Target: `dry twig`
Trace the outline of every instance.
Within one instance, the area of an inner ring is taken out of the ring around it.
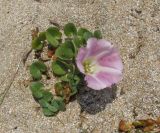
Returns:
[[[24,66],[29,56],[32,51],[32,49],[28,50],[23,56],[23,59],[22,59]]]
[[[0,95],[0,106],[1,106],[3,102],[5,97],[12,85],[16,76],[16,74],[17,74],[20,67],[20,64],[22,60],[20,60],[17,67],[15,72],[11,78],[10,82],[6,88],[5,87],[4,93],[3,91]]]

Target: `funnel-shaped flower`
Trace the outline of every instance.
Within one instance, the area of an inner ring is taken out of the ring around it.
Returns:
[[[95,38],[90,38],[87,42],[87,46],[79,49],[79,51],[77,55],[76,62],[78,68],[84,75],[85,73],[85,79],[87,83],[87,86],[93,89],[98,90],[103,89],[107,87],[111,87],[111,85],[116,83],[122,79],[122,71],[123,67],[121,59],[117,49],[112,46],[111,43],[103,39],[98,40]]]

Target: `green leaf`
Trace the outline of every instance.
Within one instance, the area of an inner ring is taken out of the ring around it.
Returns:
[[[55,107],[55,109],[56,107],[58,111],[59,110],[59,106],[56,100],[54,98],[51,103],[51,105]]]
[[[45,34],[47,33],[43,32],[40,32],[38,36],[39,37],[34,38],[32,41],[32,49],[37,50],[35,51],[39,51],[42,50],[44,45],[44,41],[46,40],[46,35]]]
[[[68,73],[74,73],[75,71],[75,65],[72,63],[68,63],[64,61],[60,60],[58,61],[62,62]]]
[[[65,75],[67,72],[67,70],[63,63],[58,60],[54,61],[52,63],[52,69],[53,73],[59,76]]]
[[[63,60],[72,60],[73,56],[74,58],[75,53],[74,46],[72,42],[70,41],[66,41],[66,42],[56,49],[55,54],[56,56]]]
[[[83,45],[83,40],[79,37],[75,37],[73,40],[74,48],[75,46],[75,51]]]
[[[40,80],[42,77],[40,70],[38,69],[37,68],[33,63],[30,67],[30,74],[32,75],[33,79],[38,80]]]
[[[30,86],[31,91],[39,90],[45,87],[44,86],[41,82],[32,82]]]
[[[69,74],[68,75],[68,79],[71,79],[69,81],[74,85],[78,85],[81,79],[80,78],[78,75],[75,75],[71,73]]]
[[[46,37],[52,37],[58,40],[59,39],[61,39],[62,34],[57,27],[52,27],[48,28],[46,33]]]
[[[32,90],[32,96],[33,94],[34,98],[39,99],[43,97],[43,92],[42,88],[44,88],[44,85],[40,82],[32,82],[30,86],[31,92]]]
[[[76,86],[72,86],[71,89],[71,96],[75,95],[78,91]]]
[[[61,111],[65,111],[66,110],[65,103],[62,101],[58,101],[59,109]]]
[[[43,44],[42,44],[40,39],[38,38],[34,38],[36,39],[32,40],[32,49],[36,50],[37,51],[44,49],[43,48]]]
[[[40,99],[42,100],[39,100],[39,104],[42,106],[40,107],[47,108],[51,111],[53,112],[57,112],[59,110],[57,108],[53,106],[45,100],[44,99]]]
[[[61,111],[65,111],[66,110],[65,105],[63,98],[59,97],[58,97],[53,101],[56,101],[56,104],[58,104],[58,109]]]
[[[45,41],[46,39],[46,32],[40,32],[39,35],[39,37],[38,37],[40,41]]]
[[[48,109],[53,112],[57,112],[58,111],[58,107],[57,109],[56,107],[51,105],[50,103],[48,106]]]
[[[33,63],[41,72],[46,72],[47,70],[47,66],[41,61],[37,61]]]
[[[47,91],[44,91],[43,94],[43,99],[48,102],[52,100],[53,96],[51,92]]]
[[[47,108],[43,108],[43,111],[44,115],[48,117],[56,115],[55,114],[55,113],[51,111]]]
[[[89,33],[93,34],[91,32],[84,28],[80,28],[78,31],[78,35],[80,38],[82,42],[82,44],[86,44],[87,39],[88,40],[88,35],[89,37],[91,36],[87,34],[91,34]]]
[[[80,77],[78,75],[74,75],[74,80],[76,85],[78,85],[80,81]]]
[[[59,30],[59,29],[55,27],[51,27],[47,29],[46,34],[46,38],[49,43],[54,47],[57,47],[59,43],[58,40],[61,39],[62,34]]]
[[[71,96],[76,94],[78,92],[77,87],[79,82],[78,80],[78,84],[76,80],[71,79],[70,82],[71,92]]]
[[[89,38],[93,37],[93,34],[91,32],[85,32],[83,36],[83,37],[85,40],[86,42]]]
[[[96,37],[98,39],[102,39],[102,35],[100,30],[96,30],[94,33],[94,37]]]
[[[46,100],[42,99],[41,99],[38,101],[41,106],[41,107],[48,108],[49,104]]]
[[[70,74],[69,76],[68,74],[70,89],[71,87],[71,96],[76,94],[78,92],[77,88],[80,81],[80,77],[77,75]]]
[[[61,82],[62,81],[69,82],[69,79],[67,74],[65,75],[60,77]]]
[[[36,91],[32,92],[33,97],[36,99],[41,99],[43,96],[43,90],[38,90],[40,91]]]
[[[30,73],[35,80],[40,80],[42,77],[42,73],[46,72],[47,71],[47,67],[46,66],[43,62],[39,61],[37,61],[33,63],[32,64],[30,67]]]
[[[78,35],[82,37],[83,37],[83,36],[85,32],[90,32],[88,30],[84,28],[80,28],[78,31]]]
[[[59,46],[59,41],[53,38],[48,38],[50,39],[47,39],[50,44],[50,46],[51,44],[53,48],[54,46],[54,48]]]
[[[77,30],[74,24],[73,23],[69,23],[65,25],[64,28],[64,32],[66,36],[72,36],[77,34]]]

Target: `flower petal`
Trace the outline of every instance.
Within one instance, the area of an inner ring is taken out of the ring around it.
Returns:
[[[92,49],[94,45],[95,46],[97,43],[97,39],[95,38],[91,38],[89,39],[88,39],[87,43],[87,47],[86,45],[87,49]]]
[[[86,83],[87,81],[87,86],[90,88],[97,90],[100,90],[105,88],[106,86],[104,83],[97,79],[96,78],[96,77],[90,75],[86,75],[85,77]]]
[[[107,52],[100,57],[99,57],[98,61],[99,65],[105,67],[109,67],[117,69],[121,71],[122,71],[123,67],[123,65],[119,54],[117,50],[118,49],[112,48],[110,52],[108,54]]]
[[[96,78],[102,82],[107,86],[105,87],[110,87],[111,85],[119,82],[122,78],[122,73],[118,72],[102,72],[104,71],[100,72],[96,74]]]
[[[103,39],[98,40],[95,38],[90,38],[87,42],[87,48],[89,52],[88,52],[87,56],[94,56],[100,54],[101,54],[105,51],[109,51],[110,47],[111,49],[112,47],[111,43]]]
[[[80,71],[80,72],[84,73],[84,71],[83,64],[82,64],[87,53],[87,52],[86,48],[80,48],[76,58],[76,62],[77,66]]]

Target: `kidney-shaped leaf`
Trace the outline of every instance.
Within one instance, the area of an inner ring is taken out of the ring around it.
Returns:
[[[37,80],[41,79],[42,76],[40,71],[33,63],[30,67],[30,74],[32,75],[33,79]]]
[[[62,33],[60,32],[58,28],[55,27],[51,27],[47,29],[46,34],[46,38],[47,40],[52,46],[57,47],[59,43],[58,40],[61,39]]]
[[[47,67],[46,66],[43,62],[39,61],[37,61],[33,63],[32,64],[30,67],[30,74],[32,75],[33,79],[38,80],[40,80],[42,77],[42,73],[46,72],[47,71]]]
[[[40,82],[32,82],[30,86],[30,88],[32,92],[33,97],[37,99],[39,99],[43,97],[43,89],[41,89],[45,86]]]
[[[39,99],[39,104],[42,106],[40,107],[47,108],[51,111],[53,112],[57,112],[58,110],[59,109],[49,103],[43,99],[41,99],[40,101]]]
[[[46,39],[46,32],[40,32],[39,34],[39,38],[41,41],[45,41]]]
[[[65,25],[64,28],[64,32],[66,36],[70,36],[75,35],[77,34],[77,30],[74,24],[73,23],[69,23]]]
[[[43,48],[43,43],[41,43],[41,40],[37,37],[33,39],[32,42],[32,49],[36,50],[37,51],[44,49]]]
[[[75,50],[79,48],[83,45],[83,39],[79,37],[75,37],[73,40],[73,45],[74,43]]]
[[[83,36],[83,37],[85,40],[86,42],[89,38],[93,37],[93,34],[91,32],[85,32]]]
[[[56,49],[55,55],[61,59],[64,60],[72,60],[73,56],[74,58],[75,52],[75,51],[73,43],[70,41],[66,41],[66,42]]]
[[[41,61],[36,61],[35,63],[34,61],[34,65],[42,72],[46,72],[47,70],[47,68],[45,64]]]
[[[83,36],[85,32],[89,32],[87,29],[83,28],[79,28],[78,31],[78,35],[83,37]]]
[[[45,86],[40,82],[32,82],[30,86],[31,91],[37,91],[43,88]]]
[[[59,76],[65,75],[67,73],[67,69],[61,61],[57,60],[55,61],[53,61],[52,64],[52,69],[53,73]]]

